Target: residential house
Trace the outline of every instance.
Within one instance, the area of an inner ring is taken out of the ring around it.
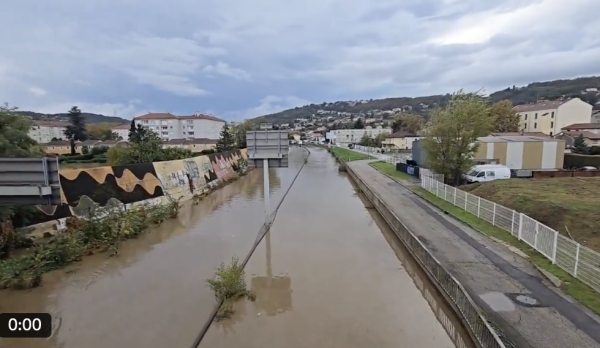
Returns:
[[[34,140],[39,143],[47,143],[54,139],[66,139],[64,132],[69,124],[65,122],[55,121],[38,120],[34,120],[28,134]]]
[[[365,135],[369,137],[374,138],[382,134],[390,135],[392,132],[391,128],[384,128],[380,127],[376,128],[367,127],[364,129],[340,129],[331,131],[334,135],[335,143],[340,146],[346,146],[350,144],[355,144],[360,142],[361,138]]]
[[[164,142],[163,148],[176,148],[187,149],[193,152],[200,152],[204,150],[211,150],[215,148],[218,140],[212,139],[200,138],[198,139],[172,139]]]
[[[123,140],[129,140],[129,131],[131,127],[131,124],[122,124],[112,129],[112,132],[116,134],[117,134],[118,137]]]
[[[541,132],[548,135],[553,136],[560,132],[562,128],[570,124],[577,123],[589,123],[591,120],[592,106],[578,98],[573,98],[568,100],[546,101],[538,101],[537,103],[515,106],[514,109],[520,117],[520,122],[521,130],[525,132]]]
[[[40,145],[46,154],[51,155],[65,155],[71,153],[71,148],[70,141],[62,140],[49,141],[51,142],[41,143]],[[76,146],[75,152],[81,155],[81,146]]]
[[[421,138],[421,137],[403,130],[401,130],[387,136],[385,140],[383,140],[382,145],[387,148],[397,150],[403,149],[405,150],[412,149],[413,142]]]
[[[567,148],[571,148],[573,145],[574,139],[582,135],[587,145],[590,146],[600,146],[600,123],[580,123],[578,124],[573,124],[566,126],[562,128],[560,133],[556,137],[564,140]]]
[[[591,122],[594,123],[600,123],[600,110],[595,110],[592,114],[591,118]]]
[[[195,139],[199,138],[214,139],[219,139],[221,131],[225,123],[225,121],[214,116],[198,113],[188,116],[177,116],[170,113],[150,113],[134,118],[136,125],[140,124],[145,128],[153,131],[158,134],[160,138],[164,140],[177,139]]]

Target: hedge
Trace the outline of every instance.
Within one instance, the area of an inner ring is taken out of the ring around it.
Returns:
[[[564,155],[564,168],[580,168],[586,166],[592,166],[600,169],[600,155],[586,155],[569,153]]]

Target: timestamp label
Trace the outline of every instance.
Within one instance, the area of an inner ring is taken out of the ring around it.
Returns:
[[[48,313],[0,313],[0,337],[5,338],[46,338],[51,336],[52,330],[52,316]]]

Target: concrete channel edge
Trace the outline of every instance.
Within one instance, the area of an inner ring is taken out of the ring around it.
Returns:
[[[400,220],[387,206],[369,187],[363,180],[346,165],[346,169],[349,175],[369,200],[402,242],[442,295],[446,301],[458,316],[475,344],[481,348],[507,348],[494,329],[487,321],[484,314],[457,279],[452,276],[414,234]],[[344,162],[334,154],[340,163]]]

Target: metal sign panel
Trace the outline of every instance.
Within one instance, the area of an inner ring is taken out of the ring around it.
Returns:
[[[247,132],[246,137],[248,156],[248,161],[250,166],[259,167],[263,167],[263,160],[267,159],[269,167],[288,167],[288,155],[289,149],[288,130],[263,130],[261,131],[251,131]]]
[[[44,157],[42,158],[0,158],[0,205],[57,205],[61,204],[60,190],[60,183],[58,158],[54,157]]]

